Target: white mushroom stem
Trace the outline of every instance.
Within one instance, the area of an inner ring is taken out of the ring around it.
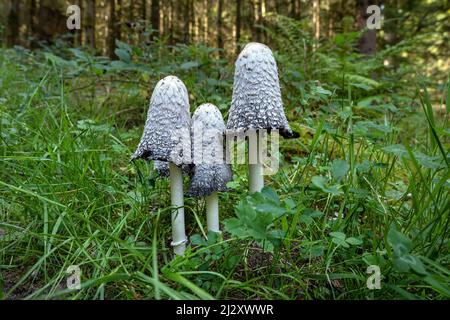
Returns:
[[[186,247],[185,223],[184,214],[183,184],[182,172],[181,168],[172,163],[169,164],[170,175],[171,201],[171,205],[177,209],[172,212],[172,245],[174,249],[174,253],[178,255],[183,255],[185,251]]]
[[[259,134],[255,134],[254,139],[249,139],[249,189],[251,193],[257,192],[261,192],[264,186],[263,166],[261,157],[260,155],[261,153],[259,149],[261,145],[259,140],[260,138]]]
[[[205,197],[206,206],[207,220],[207,226],[208,230],[215,232],[220,232],[219,223],[219,209],[218,194],[217,192],[213,192],[213,193]]]
[[[261,192],[264,186],[264,179],[262,174],[263,168],[262,169],[262,164],[258,163],[259,164],[250,164],[249,167],[249,188],[251,193],[257,192]]]

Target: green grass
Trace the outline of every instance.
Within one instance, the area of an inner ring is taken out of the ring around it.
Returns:
[[[162,60],[132,66],[133,70],[110,65],[109,61],[77,51],[78,60],[57,60],[57,56],[68,57],[67,50],[44,54],[18,50],[0,50],[2,71],[0,83],[0,291],[5,299],[240,299],[449,299],[449,241],[450,183],[448,114],[435,116],[430,104],[444,95],[448,106],[449,86],[441,92],[433,88],[433,96],[419,86],[389,89],[354,87],[338,80],[298,87],[293,79],[299,75],[286,73],[292,64],[282,51],[278,51],[286,110],[293,127],[301,133],[301,139],[280,142],[283,161],[277,174],[265,178],[268,188],[262,196],[248,196],[245,165],[234,166],[234,181],[230,192],[221,194],[221,219],[227,227],[222,237],[204,237],[205,214],[203,202],[193,198],[186,199],[186,227],[191,243],[184,257],[173,257],[170,245],[170,198],[168,181],[158,178],[149,164],[128,162],[141,135],[151,90],[162,75],[175,72],[185,81],[191,96],[191,109],[208,100],[218,105],[225,115],[231,99],[232,65],[213,57],[211,49],[178,46],[172,53],[161,47],[152,52]],[[67,267],[78,264],[82,271],[82,290],[66,290]],[[379,265],[382,276],[380,291],[366,288],[368,265]],[[379,103],[366,104],[364,99],[381,94],[395,101],[397,111]],[[233,225],[233,218],[244,224],[255,214],[259,230],[250,223],[246,232]],[[193,67],[185,61],[201,61]]]

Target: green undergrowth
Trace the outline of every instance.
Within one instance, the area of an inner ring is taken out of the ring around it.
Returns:
[[[328,45],[336,49],[330,55],[326,46],[316,52],[306,65],[300,57],[303,46],[276,49],[286,111],[292,127],[302,135],[299,139],[281,141],[281,168],[275,175],[265,176],[266,187],[261,194],[248,194],[246,165],[234,165],[234,181],[229,184],[230,192],[220,194],[220,215],[224,232],[220,235],[206,232],[204,205],[201,199],[186,198],[186,227],[190,242],[185,256],[174,258],[170,247],[170,198],[168,181],[157,176],[149,163],[129,161],[142,133],[149,97],[156,82],[165,75],[176,74],[185,82],[190,94],[191,111],[204,102],[216,103],[226,118],[231,99],[233,64],[217,57],[217,50],[201,46],[166,46],[162,43],[142,48],[117,42],[117,61],[94,56],[81,49],[70,49],[59,43],[50,49],[32,52],[21,48],[0,51],[0,268],[0,292],[4,299],[405,299],[449,299],[449,242],[450,182],[448,117],[450,89],[448,85],[432,86],[427,78],[412,80],[402,75],[394,82],[394,72],[383,70],[382,59],[392,52],[382,52],[368,61],[350,52],[346,44],[356,36],[351,34],[332,40]],[[81,269],[81,290],[66,289],[67,270],[73,264]],[[368,266],[379,266],[382,287],[373,291],[367,288]],[[433,112],[435,102],[447,103],[444,113]]]

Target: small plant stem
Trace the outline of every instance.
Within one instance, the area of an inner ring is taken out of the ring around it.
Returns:
[[[172,213],[172,245],[174,248],[174,253],[177,255],[183,255],[185,251],[186,245],[185,225],[184,212],[183,185],[182,171],[181,168],[172,163],[169,163],[170,177],[171,199],[171,205],[176,208]]]
[[[261,192],[264,186],[263,168],[263,164],[262,164],[259,150],[260,146],[259,135],[255,133],[255,137],[253,139],[249,138],[249,189],[251,193],[257,192]]]
[[[206,206],[207,222],[207,227],[209,231],[220,232],[219,223],[219,207],[218,196],[217,192],[215,192],[205,197]]]

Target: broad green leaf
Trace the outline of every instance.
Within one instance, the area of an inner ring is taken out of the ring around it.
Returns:
[[[352,245],[361,245],[363,243],[362,240],[359,239],[354,237],[350,237],[346,239],[346,242]]]
[[[117,39],[116,38],[115,43],[117,48],[123,49],[129,52],[133,51],[132,50],[132,49],[129,44],[128,44]]]
[[[323,214],[321,211],[318,211],[308,208],[304,210],[304,211],[300,216],[299,220],[304,223],[308,226],[312,223],[314,218],[320,217],[324,215]]]
[[[346,239],[346,235],[344,233],[340,232],[331,232],[330,235],[334,238],[335,238],[339,239],[344,240]]]
[[[120,60],[128,64],[129,63],[131,62],[131,56],[129,52],[123,49],[115,49],[115,53]]]
[[[348,243],[344,240],[339,238],[334,238],[333,236],[332,241],[332,242],[338,245],[342,246],[346,248],[349,248],[350,247]]]
[[[350,167],[347,161],[341,159],[337,159],[333,161],[331,167],[331,172],[336,181],[341,181],[343,177],[344,178],[348,171]]]
[[[420,259],[412,255],[411,255],[410,264],[411,269],[415,271],[417,273],[423,275],[427,275],[428,273],[425,268],[423,264],[420,260]]]
[[[389,244],[390,244],[393,249],[395,254],[398,256],[402,256],[409,253],[412,247],[412,241],[400,232],[398,231],[393,227],[391,227],[390,231],[389,231],[387,239]]]
[[[260,194],[264,195],[267,198],[271,200],[277,204],[280,204],[280,201],[278,196],[272,188],[264,187]]]
[[[237,237],[243,239],[249,237],[255,240],[265,250],[272,251],[281,244],[280,238],[284,237],[285,232],[274,228],[274,220],[288,211],[285,204],[281,203],[275,192],[271,188],[266,188],[260,193],[255,193],[241,200],[235,208],[236,218],[231,218],[224,221],[225,230]]]
[[[328,186],[325,177],[321,176],[314,176],[312,179],[312,183],[318,188],[324,192],[327,193],[331,194],[336,196],[341,194],[342,193],[338,188],[338,186],[334,185]]]
[[[186,62],[181,65],[180,68],[184,70],[187,70],[198,67],[200,65],[199,62],[195,61],[188,61],[190,62]]]
[[[194,245],[206,245],[206,242],[203,237],[199,234],[195,234],[190,237],[190,242]]]

